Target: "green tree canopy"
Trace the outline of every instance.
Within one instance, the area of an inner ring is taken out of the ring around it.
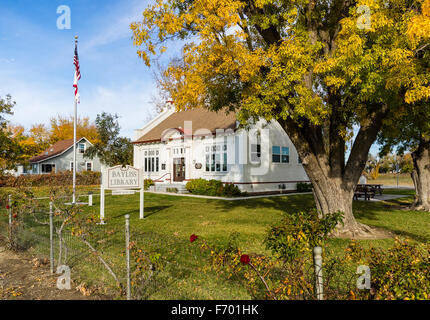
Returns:
[[[95,122],[96,124],[99,140],[97,141],[85,151],[85,156],[92,159],[96,156],[100,157],[101,162],[108,166],[121,165],[131,165],[133,161],[133,146],[130,139],[119,136],[120,128],[118,121],[117,122],[118,116],[103,112],[102,114],[98,114]]]

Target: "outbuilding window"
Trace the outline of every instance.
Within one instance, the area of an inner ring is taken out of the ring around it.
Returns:
[[[41,167],[41,173],[48,173],[55,172],[55,164],[42,164]]]

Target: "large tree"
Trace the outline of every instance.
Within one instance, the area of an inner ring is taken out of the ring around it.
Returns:
[[[66,116],[57,115],[57,117],[52,117],[50,120],[50,142],[54,143],[61,140],[69,139],[73,139],[73,131],[74,121],[73,116],[65,117]],[[99,140],[98,132],[95,123],[90,122],[89,117],[78,117],[76,127],[77,125],[77,138],[83,137],[87,138],[92,143],[98,142]]]
[[[415,108],[414,113],[398,115],[384,126],[378,138],[381,148],[381,154],[386,154],[395,148],[398,153],[402,154],[406,151],[410,151],[413,163],[413,170],[411,174],[415,189],[415,200],[411,209],[419,210],[430,211],[430,101],[426,101]]]
[[[0,97],[0,174],[3,174],[5,170],[14,168],[18,159],[22,153],[22,151],[19,145],[14,138],[12,132],[10,131],[8,126],[9,122],[5,117],[7,115],[12,115],[13,111],[12,110],[15,104],[10,95],[7,95],[5,99]]]
[[[344,212],[344,225],[338,228],[338,236],[365,237],[372,233],[371,229],[357,222],[352,214],[352,199],[355,186],[364,168],[369,150],[387,116],[404,108],[405,95],[413,101],[430,95],[429,79],[418,75],[415,51],[419,49],[417,41],[412,41],[409,34],[420,32],[408,29],[415,18],[421,15],[422,0],[369,1],[327,0],[157,0],[155,4],[147,8],[143,14],[143,20],[132,24],[135,45],[141,47],[137,52],[150,66],[153,54],[157,59],[171,39],[179,39],[184,44],[181,57],[172,61],[165,73],[164,87],[180,109],[203,107],[215,110],[237,111],[242,122],[260,118],[278,120],[296,147],[308,176],[312,183],[317,207],[322,214],[338,211]],[[348,159],[345,158],[346,143],[354,127],[358,127]],[[371,13],[370,19],[365,12]]]
[[[92,158],[98,156],[103,164],[108,166],[121,165],[131,165],[133,161],[133,146],[129,138],[119,136],[120,132],[120,127],[118,121],[118,116],[103,112],[102,114],[98,114],[95,122],[99,139],[85,151],[85,156]]]
[[[400,152],[410,149],[413,161],[414,169],[411,175],[414,183],[416,194],[414,203],[412,207],[418,210],[430,211],[430,98],[430,86],[424,84],[429,81],[430,77],[430,0],[424,0],[413,4],[412,8],[416,14],[410,19],[407,28],[406,34],[414,49],[413,54],[415,58],[413,77],[410,79],[412,84],[410,90],[405,91],[405,101],[408,105],[402,111],[391,116],[389,120],[385,123],[379,139],[383,145],[382,152],[387,152],[391,149],[397,147]]]

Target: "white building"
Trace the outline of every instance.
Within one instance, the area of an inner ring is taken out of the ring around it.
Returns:
[[[235,113],[212,112],[205,109],[198,109],[176,112],[172,104],[168,103],[166,110],[160,114],[141,129],[135,130],[134,153],[134,166],[143,169],[145,179],[149,178],[154,180],[157,188],[180,186],[193,179],[202,178],[210,180],[215,179],[236,185],[243,191],[251,192],[270,192],[284,190],[296,190],[297,182],[308,182],[308,178],[300,162],[296,149],[283,129],[276,121],[269,122],[261,121],[247,129],[239,128]]]

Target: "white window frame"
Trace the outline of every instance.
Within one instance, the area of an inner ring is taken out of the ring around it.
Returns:
[[[290,162],[290,147],[286,146],[274,145],[273,144],[271,153],[272,159],[272,163],[277,164],[289,164]],[[273,156],[279,156],[279,161],[274,161]],[[279,153],[274,153],[274,148],[279,148]],[[287,155],[284,155],[283,152],[286,148],[288,151]],[[288,156],[287,161],[285,161],[283,160],[283,156]]]
[[[261,145],[260,143],[250,144],[250,160],[251,164],[261,164]],[[253,150],[254,149],[256,150]]]
[[[40,164],[40,173],[42,174],[51,173],[53,173],[51,172],[56,173],[56,164],[54,163],[44,163]],[[46,165],[50,165],[54,167],[54,170],[50,172],[43,172],[43,168],[44,164],[46,167]]]
[[[93,168],[93,162],[91,161],[87,161],[85,164],[85,170],[88,171],[94,171]],[[88,164],[91,164],[91,170],[88,170]]]
[[[204,145],[205,173],[209,173],[222,174],[228,172],[228,146],[226,139],[221,143],[212,143]],[[219,170],[217,170],[217,165],[219,165]],[[208,161],[209,158],[209,163]]]
[[[78,153],[80,154],[84,154],[86,150],[86,144],[84,143],[78,143],[78,147],[77,150],[78,148]],[[80,147],[81,145],[85,146],[83,148],[83,152],[81,152],[81,148]]]
[[[160,172],[161,162],[160,156],[160,152],[159,148],[153,149],[145,149],[143,155],[144,155],[143,160],[143,171],[146,173],[156,173]]]

